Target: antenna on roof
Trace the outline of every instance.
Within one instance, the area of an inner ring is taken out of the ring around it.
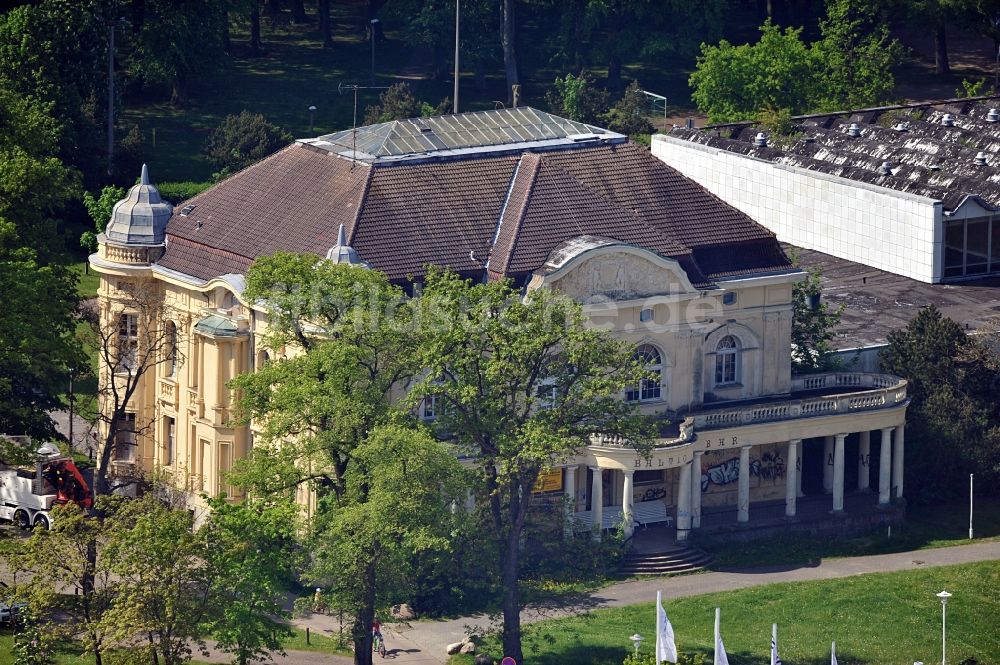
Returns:
[[[353,110],[352,133],[352,157],[351,170],[353,171],[357,162],[356,151],[357,112],[358,89],[386,89],[390,86],[360,86],[356,84],[347,84],[339,83],[338,88],[339,94],[343,94],[345,90],[353,90]]]

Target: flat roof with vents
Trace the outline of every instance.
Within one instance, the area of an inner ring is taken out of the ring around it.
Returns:
[[[530,107],[520,107],[433,117],[398,120],[347,130],[300,141],[305,144],[337,154],[343,157],[365,162],[385,162],[521,149],[530,143],[532,149],[568,147],[577,144],[624,143],[628,137],[609,130],[559,117]]]
[[[761,145],[754,140],[761,128],[751,123],[720,124],[702,129],[673,128],[669,136],[750,157],[811,170],[942,201],[945,211],[954,211],[969,197],[974,197],[988,208],[1000,211],[1000,96],[985,96],[793,117],[794,128],[790,136]]]

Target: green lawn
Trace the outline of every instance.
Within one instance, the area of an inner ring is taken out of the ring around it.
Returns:
[[[778,623],[780,655],[784,663],[818,665],[829,662],[830,641],[836,640],[839,664],[906,665],[918,661],[935,664],[940,657],[941,621],[940,603],[934,594],[944,588],[954,594],[948,606],[948,661],[955,664],[974,657],[979,665],[1000,664],[1000,634],[996,621],[1000,613],[1000,562],[988,562],[905,572],[862,575],[843,579],[771,585],[738,591],[671,600],[669,580],[664,582],[665,604],[681,652],[703,652],[711,663],[714,607],[722,608],[722,635],[732,665],[762,665],[768,661],[771,622]],[[643,605],[596,611],[571,618],[546,621],[526,627],[524,644],[526,660],[534,665],[618,665],[631,647],[628,637],[637,632],[647,638],[642,651],[650,653],[655,632],[655,617],[652,602]],[[497,655],[496,643],[488,643],[484,652]],[[471,658],[455,658],[453,665],[472,663]]]
[[[99,286],[100,278],[99,274],[92,270],[88,270],[88,262],[86,260],[72,264],[71,271],[77,275],[78,283],[77,291],[80,298],[85,299],[95,297]]]
[[[760,542],[720,545],[708,548],[716,557],[711,569],[719,568],[809,563],[823,559],[895,552],[968,544],[968,504],[963,501],[929,506],[909,506],[906,523],[893,527],[891,538],[885,528],[880,528],[859,536],[848,538],[820,538],[806,534],[790,534]],[[974,517],[974,533],[976,541],[1000,538],[1000,497],[978,497],[975,502]]]
[[[332,654],[351,655],[350,649],[337,649],[337,642],[333,638],[312,634],[310,638],[310,644],[306,644],[304,631],[293,627],[293,634],[284,644],[285,650],[308,651]],[[79,646],[72,643],[65,643],[58,645],[55,654],[55,665],[81,665],[94,662],[92,658],[87,656],[81,656]],[[0,631],[0,665],[11,665],[13,661],[12,651],[13,647],[13,634],[7,629]],[[199,665],[201,661],[193,660],[191,665]]]

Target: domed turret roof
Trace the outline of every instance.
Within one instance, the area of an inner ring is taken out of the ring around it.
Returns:
[[[347,244],[344,224],[340,224],[338,234],[337,244],[330,248],[327,252],[326,259],[338,264],[346,264],[357,265],[363,267],[368,267],[366,262],[362,260],[357,252],[354,248]]]
[[[171,204],[162,200],[157,189],[150,183],[147,166],[143,164],[140,182],[129,190],[127,197],[116,203],[106,230],[106,237],[112,242],[147,245],[156,245],[164,243],[165,229],[174,208]]]

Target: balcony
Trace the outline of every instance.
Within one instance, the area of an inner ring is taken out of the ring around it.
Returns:
[[[892,375],[851,372],[836,372],[830,373],[793,377],[791,395],[765,398],[733,404],[729,406],[698,411],[691,415],[695,430],[706,430],[824,415],[837,415],[891,407],[905,403],[907,398],[906,381]]]
[[[177,383],[171,379],[164,379],[159,379],[158,397],[162,404],[174,410],[178,408],[179,391]]]
[[[655,447],[659,448],[691,442],[697,432],[803,418],[854,413],[894,407],[907,401],[907,381],[891,375],[854,372],[834,372],[829,373],[793,377],[790,394],[747,400],[685,414],[662,427]],[[590,446],[597,448],[624,449],[633,447],[625,437],[607,434],[595,434],[590,437]]]

